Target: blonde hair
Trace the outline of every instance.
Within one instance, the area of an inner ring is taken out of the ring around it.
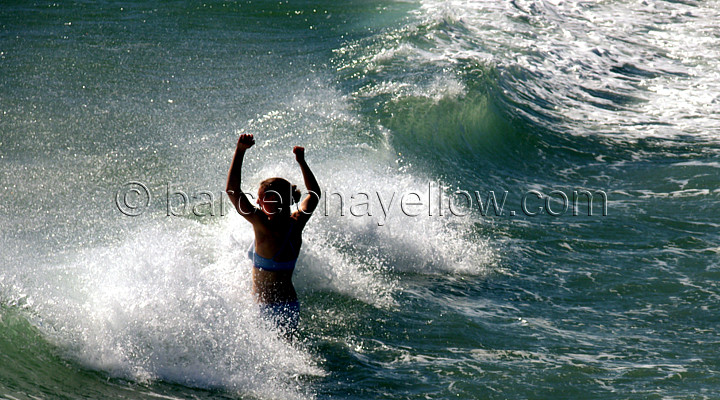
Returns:
[[[259,192],[264,193],[268,191],[275,191],[281,198],[281,204],[286,204],[290,205],[294,203],[298,203],[300,201],[301,193],[297,186],[290,184],[290,182],[283,178],[278,177],[274,177],[265,180],[260,183]]]

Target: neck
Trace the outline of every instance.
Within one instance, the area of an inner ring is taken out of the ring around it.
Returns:
[[[289,220],[290,216],[290,212],[280,212],[282,213],[268,214],[267,215],[268,220],[272,221],[275,223],[281,223],[286,221]]]

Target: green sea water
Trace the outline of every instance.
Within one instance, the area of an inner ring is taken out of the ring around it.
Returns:
[[[697,2],[463,2],[423,1],[59,2],[3,2],[0,11],[0,398],[357,399],[558,399],[711,399],[719,397],[720,225],[719,37],[717,1]],[[252,192],[261,179],[278,175],[302,183],[291,149],[302,144],[326,195],[306,230],[294,280],[302,305],[299,341],[287,344],[259,321],[250,294],[250,264],[243,253],[253,234],[248,224],[232,210],[222,190],[238,133],[253,133],[257,141],[244,164],[244,189]]]

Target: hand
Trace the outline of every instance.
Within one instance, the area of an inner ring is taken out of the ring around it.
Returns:
[[[304,157],[305,151],[304,147],[299,146],[295,146],[293,149],[293,153],[297,156],[296,157],[297,162],[304,162]]]
[[[244,150],[248,149],[256,143],[252,134],[242,134],[239,138],[237,144],[237,149],[240,150]]]

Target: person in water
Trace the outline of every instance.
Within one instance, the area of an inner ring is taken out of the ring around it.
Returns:
[[[245,152],[256,143],[252,134],[241,134],[238,140],[234,157],[229,170],[226,191],[236,209],[253,227],[255,239],[251,245],[248,254],[253,263],[252,274],[252,291],[264,317],[271,320],[286,336],[292,336],[296,330],[299,320],[299,302],[291,280],[302,242],[302,231],[319,202],[320,188],[313,174],[305,160],[305,149],[299,146],[293,147],[293,152],[301,169],[308,195],[300,202],[301,193],[286,180],[278,177],[267,179],[261,182],[256,202],[260,207],[255,207],[241,189],[241,169]],[[290,206],[292,202],[298,204],[297,211],[291,212]]]

